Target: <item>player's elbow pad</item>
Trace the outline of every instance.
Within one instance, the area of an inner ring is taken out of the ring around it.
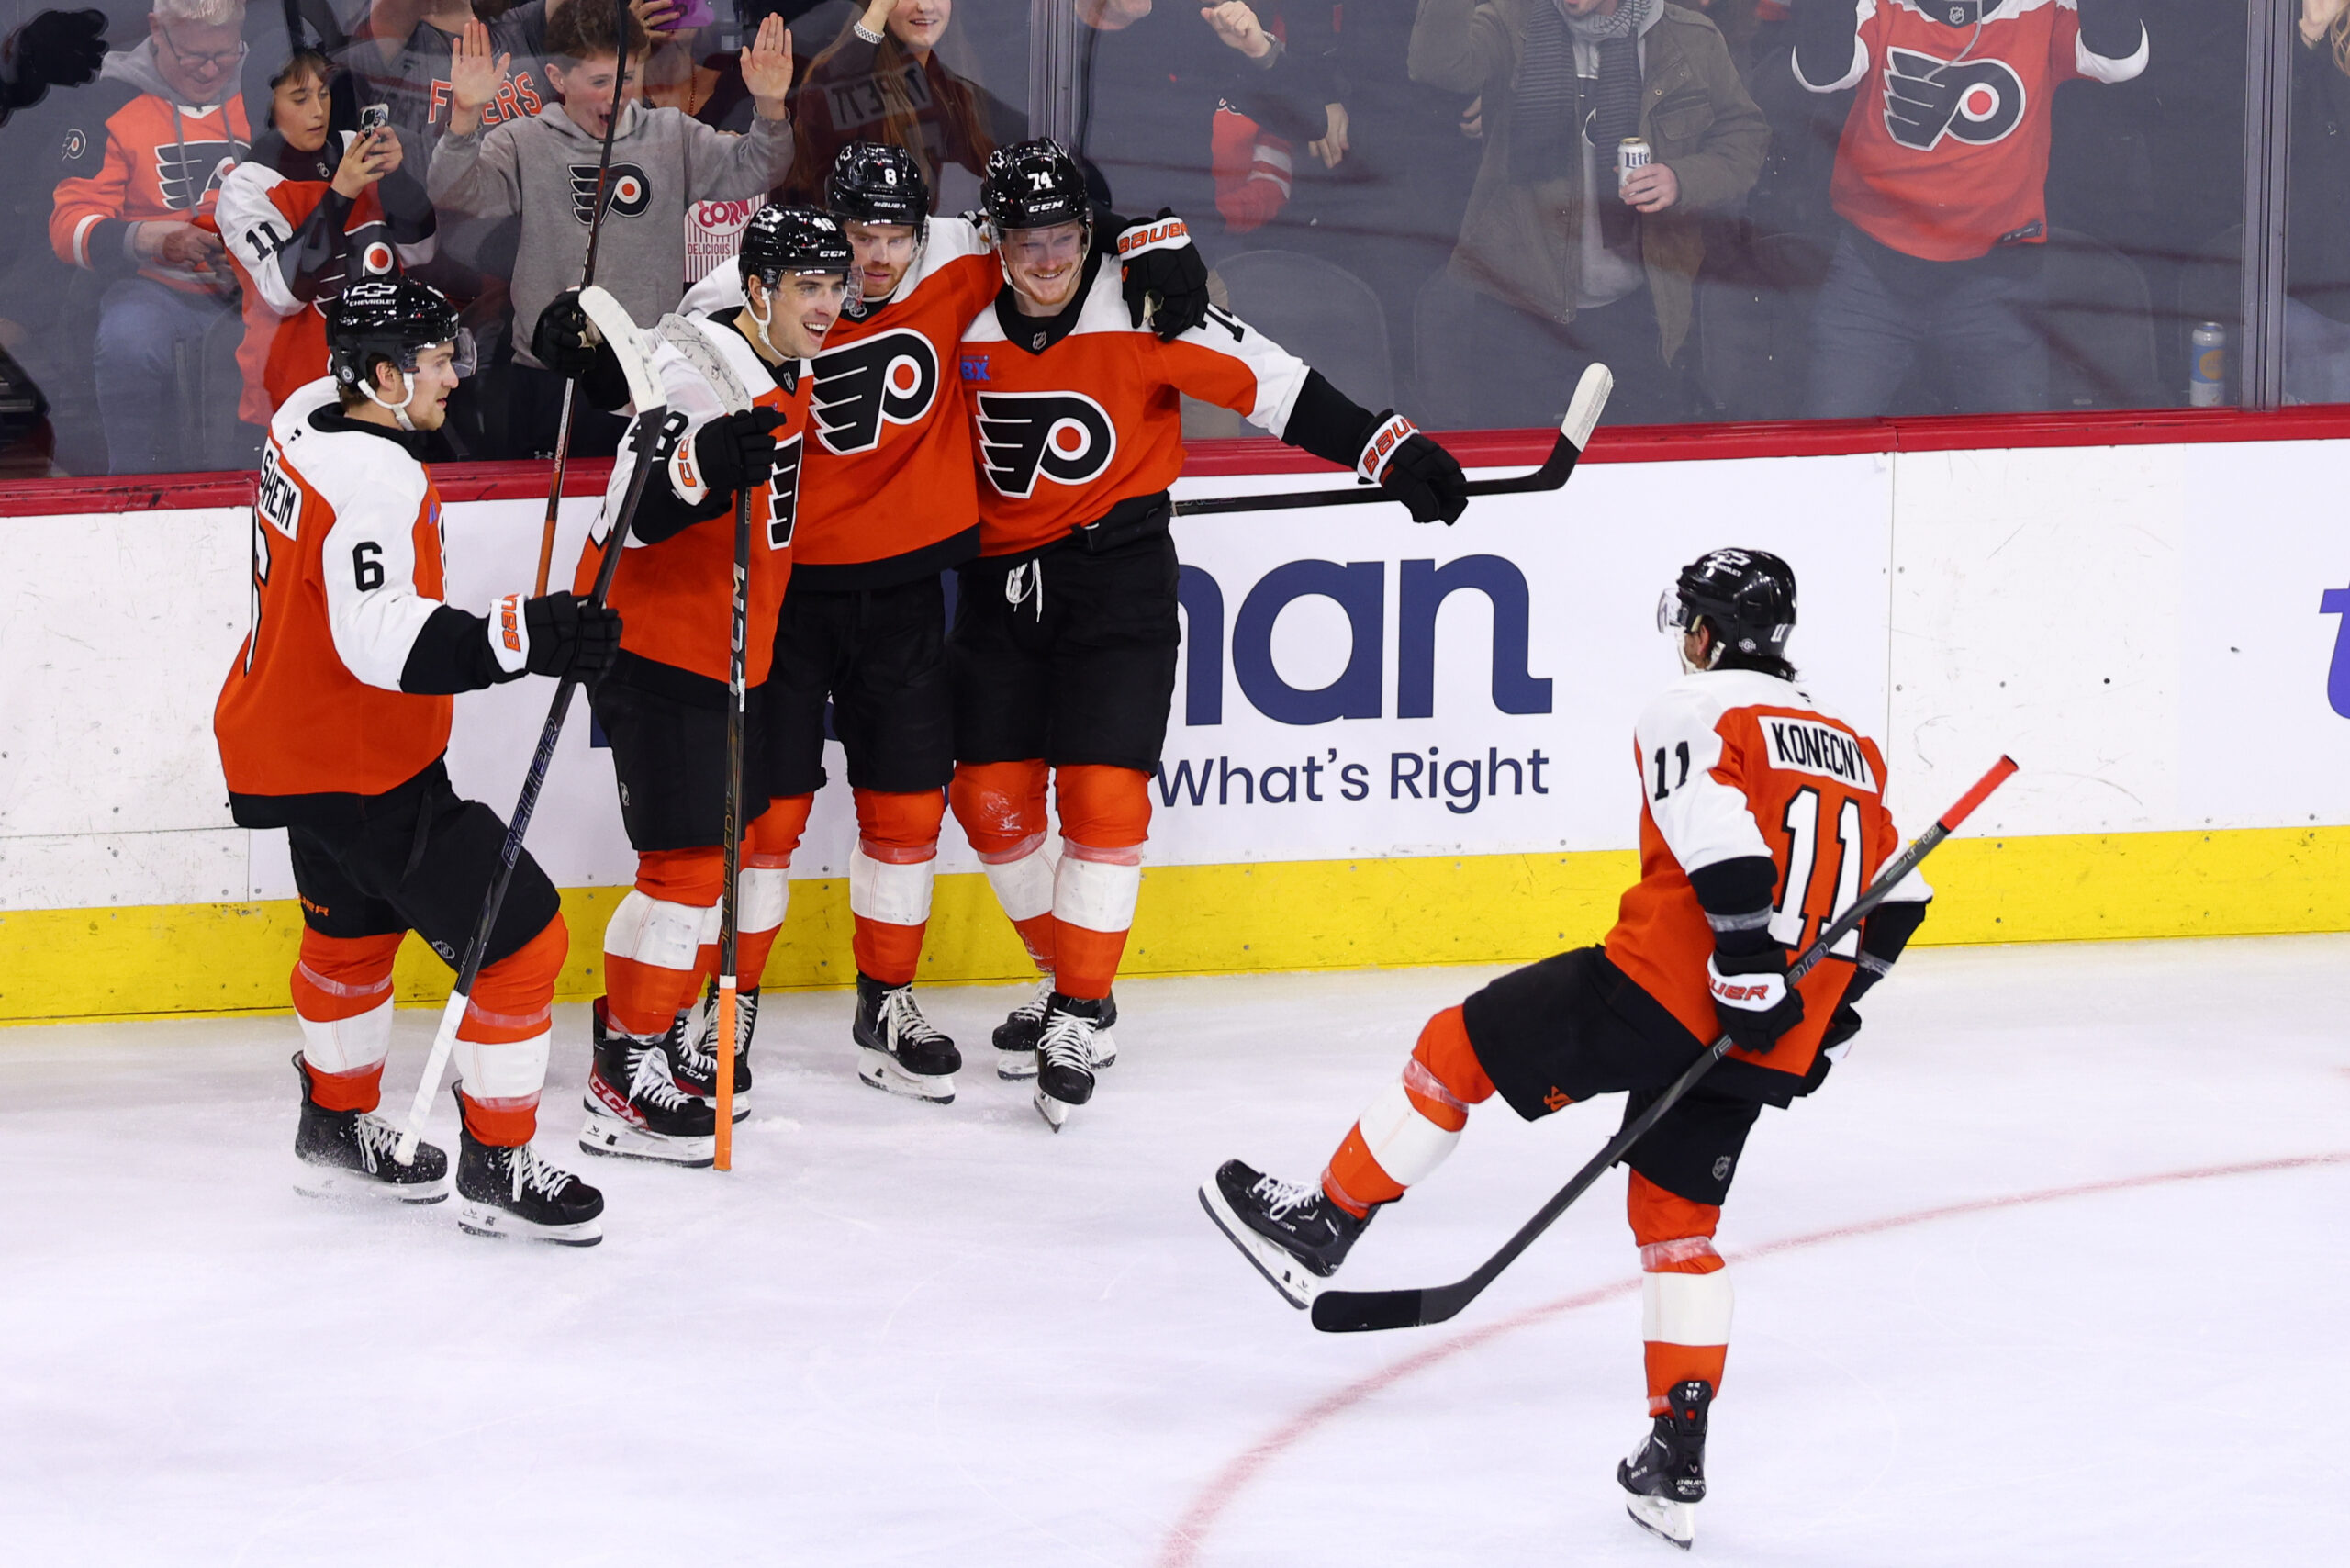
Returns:
[[[1777,879],[1776,865],[1768,856],[1748,856],[1716,862],[1689,872],[1688,879],[1711,927],[1718,952],[1744,956],[1760,952],[1774,944],[1769,927]]]
[[[492,645],[498,630],[485,619],[446,605],[437,607],[420,631],[401,670],[400,689],[405,693],[423,695],[450,695],[480,689],[520,676],[524,670],[519,653],[512,670],[503,667]]]

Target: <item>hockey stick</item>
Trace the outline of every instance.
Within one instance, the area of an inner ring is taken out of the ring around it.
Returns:
[[[581,285],[583,291],[594,284],[601,226],[609,204],[609,175],[616,126],[624,105],[629,12],[628,0],[615,0],[618,36],[622,41],[622,57],[617,64],[613,101],[601,143]],[[558,513],[565,482],[577,378],[566,376],[559,412],[557,439],[547,509],[543,523],[542,544],[535,580],[534,595],[546,594],[557,530]]]
[[[1371,1292],[1332,1291],[1315,1295],[1310,1311],[1315,1328],[1330,1333],[1371,1331],[1441,1323],[1457,1316],[1597,1180],[1632,1148],[1732,1047],[1726,1034],[1698,1057],[1658,1100],[1628,1125],[1486,1262],[1462,1281],[1438,1287]],[[1889,865],[1851,907],[1827,925],[1789,968],[1786,981],[1791,990],[1993,792],[2018,768],[2004,756],[1975,785]]]
[[[1596,362],[1586,368],[1579,381],[1551,452],[1539,468],[1506,478],[1468,481],[1466,490],[1470,498],[1559,490],[1567,483],[1605,409],[1614,385],[1611,372]],[[1180,499],[1171,504],[1176,517],[1371,503],[1393,498],[1378,487],[1362,481],[1351,488]]]
[[[753,491],[746,485],[737,492],[730,635],[729,698],[722,831],[723,863],[714,1054],[717,1096],[712,1168],[730,1170],[738,1001],[737,950],[738,944],[744,755],[745,741],[747,591]],[[716,392],[727,415],[751,408],[751,394],[723,358],[685,318],[666,316],[657,330]]]
[[[411,1165],[431,1103],[456,1043],[457,1031],[466,1010],[574,695],[581,683],[575,674],[561,678],[503,843],[499,860],[458,967],[455,986],[441,1017],[434,1043],[394,1155],[401,1165]],[[591,594],[592,603],[604,604],[626,545],[630,525],[655,461],[654,456],[667,412],[658,383],[651,372],[646,349],[625,310],[603,288],[589,286],[581,295],[583,308],[619,359],[639,411],[632,434],[639,458],[623,496]]]

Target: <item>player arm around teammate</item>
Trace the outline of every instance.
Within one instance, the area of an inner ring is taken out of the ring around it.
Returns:
[[[1736,1048],[1632,1147],[1627,1206],[1643,1271],[1643,1336],[1651,1427],[1617,1476],[1634,1520],[1685,1548],[1693,1540],[1709,1407],[1722,1382],[1732,1306],[1729,1279],[1712,1240],[1749,1129],[1765,1103],[1783,1107],[1817,1088],[1860,1025],[1849,1003],[1887,970],[1920,922],[1930,890],[1913,874],[1795,989],[1785,983],[1789,957],[1849,906],[1899,846],[1883,800],[1886,768],[1875,743],[1820,707],[1800,688],[1784,652],[1796,621],[1796,579],[1784,561],[1760,551],[1716,550],[1683,570],[1659,610],[1685,670],[1639,717],[1634,760],[1641,782],[1640,873],[1604,945],[1563,953],[1509,974],[1428,1020],[1403,1070],[1348,1130],[1318,1182],[1286,1182],[1229,1160],[1200,1192],[1208,1215],[1270,1282],[1299,1307],[1339,1267],[1378,1208],[1433,1173],[1458,1140],[1471,1108],[1497,1093],[1528,1120],[1606,1092],[1628,1091],[1625,1121],[1637,1117],[1721,1033]]]
[[[260,478],[253,534],[252,626],[217,704],[215,725],[235,820],[245,828],[285,827],[306,926],[291,987],[301,1032],[297,1186],[306,1193],[432,1202],[448,1196],[446,1155],[425,1145],[408,1167],[391,1158],[398,1129],[375,1114],[390,1039],[393,955],[411,929],[451,961],[466,940],[502,850],[506,826],[491,808],[456,796],[444,766],[454,695],[532,674],[592,678],[609,666],[621,638],[618,617],[570,593],[506,596],[485,619],[444,602],[441,502],[420,451],[468,364],[454,307],[427,286],[395,278],[352,283],[327,313],[330,376],[302,387],[274,416]],[[552,991],[568,944],[554,886],[527,854],[518,866],[457,1037],[460,1222],[472,1231],[586,1244],[599,1238],[600,1194],[530,1150],[549,1051]]]
[[[1396,415],[1366,411],[1300,361],[1223,311],[1166,342],[1137,325],[1121,293],[1124,281],[1093,237],[1094,215],[1075,162],[1053,141],[1030,141],[991,154],[982,187],[984,216],[1004,280],[992,304],[966,330],[959,356],[979,458],[980,558],[963,566],[950,649],[957,764],[949,801],[1042,975],[1037,997],[996,1032],[1002,1074],[1036,1074],[1035,1108],[1056,1130],[1094,1092],[1097,1070],[1114,1060],[1113,983],[1135,910],[1150,813],[1147,779],[1158,767],[1173,689],[1179,626],[1169,488],[1182,465],[1179,392],[1232,408],[1286,442],[1364,473],[1425,521],[1457,519],[1467,501],[1459,464]],[[1047,783],[1056,786],[1062,844],[1058,866],[1046,849]]]
[[[716,1058],[694,1047],[688,1009],[718,960],[736,498],[752,497],[752,552],[746,590],[744,801],[768,801],[762,734],[777,617],[790,567],[803,429],[811,393],[805,361],[821,348],[844,305],[851,254],[836,223],[809,207],[768,207],[752,218],[738,258],[744,304],[664,319],[652,356],[671,411],[655,452],[622,451],[611,478],[611,497],[623,493],[638,462],[657,463],[610,594],[627,625],[613,668],[590,697],[611,749],[624,824],[639,858],[635,884],[612,914],[604,936],[606,993],[593,1008],[593,1057],[580,1146],[591,1152],[700,1167],[714,1161]],[[806,817],[767,809],[744,832],[737,924],[739,972],[758,975],[785,915],[787,867]],[[749,1064],[737,1055],[733,1103],[737,1120],[748,1114]],[[581,561],[579,582],[592,581],[609,542],[598,540]]]

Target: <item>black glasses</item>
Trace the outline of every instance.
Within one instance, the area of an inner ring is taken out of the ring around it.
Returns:
[[[177,62],[185,69],[194,70],[206,67],[223,69],[233,67],[242,57],[245,49],[241,42],[228,50],[208,51],[191,51],[182,48],[173,37],[168,27],[158,28],[159,33]]]

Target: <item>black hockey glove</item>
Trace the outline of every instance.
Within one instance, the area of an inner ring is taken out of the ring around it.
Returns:
[[[620,648],[622,627],[620,613],[584,596],[560,592],[529,599],[522,606],[528,635],[526,664],[529,672],[560,678],[567,674],[589,683],[610,667]]]
[[[95,79],[106,57],[107,20],[104,13],[90,9],[74,11],[49,10],[35,16],[7,39],[0,51],[0,108],[26,108],[39,102],[50,86],[79,87]]]
[[[1140,329],[1147,316],[1154,333],[1166,342],[1205,322],[1210,303],[1207,268],[1183,221],[1163,207],[1156,218],[1131,223],[1116,236],[1115,247],[1122,264],[1122,294],[1130,312],[1130,325]]]
[[[579,288],[564,291],[543,309],[532,331],[531,352],[540,364],[578,385],[578,396],[591,407],[608,411],[626,407],[632,398],[618,357],[598,334],[579,301]]]
[[[773,472],[777,456],[775,431],[784,421],[784,415],[771,408],[755,407],[708,421],[695,436],[691,458],[710,496],[735,494],[745,488],[766,483]]]
[[[1804,1008],[1801,996],[1785,980],[1789,961],[1786,949],[1774,942],[1756,953],[1738,954],[1718,950],[1708,963],[1708,980],[1719,1026],[1737,1047],[1759,1054],[1771,1052],[1782,1036],[1803,1021]]]
[[[1465,475],[1457,460],[1444,448],[1418,431],[1409,420],[1390,410],[1379,414],[1356,462],[1356,471],[1406,506],[1415,521],[1421,523],[1441,521],[1449,526],[1462,514],[1468,503]]]

